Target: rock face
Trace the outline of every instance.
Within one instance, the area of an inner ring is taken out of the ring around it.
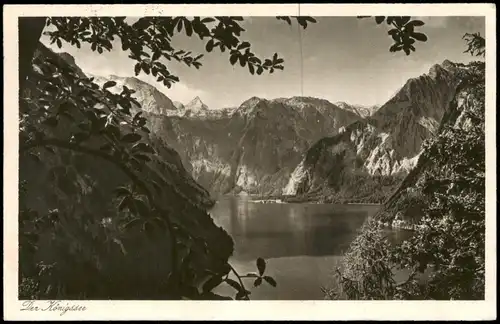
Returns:
[[[244,102],[236,109],[219,110],[217,116],[212,112],[211,119],[205,115],[195,115],[171,118],[163,121],[163,129],[155,130],[179,151],[186,165],[190,165],[194,178],[214,193],[237,193],[241,191],[258,194],[280,194],[289,176],[300,159],[302,152],[318,139],[326,135],[335,134],[340,128],[360,119],[355,114],[344,111],[325,100],[300,97],[270,100],[254,97]],[[170,122],[173,132],[167,129]]]
[[[381,106],[365,106],[361,105],[349,104],[345,102],[337,102],[334,104],[343,109],[354,112],[355,113],[361,117],[364,118],[368,117],[374,114],[380,107]]]
[[[449,161],[444,165],[438,165],[435,158],[431,159],[429,154],[424,154],[419,160],[415,168],[407,175],[402,183],[387,200],[375,217],[380,222],[388,226],[396,227],[413,228],[423,214],[422,208],[430,203],[423,200],[424,196],[419,185],[424,179],[426,173],[435,178],[453,168],[455,163],[464,163],[464,161]],[[477,90],[478,85],[484,87],[484,75],[483,80],[479,85],[464,80],[456,90],[452,100],[439,125],[437,132],[440,136],[447,136],[446,134],[451,131],[458,130],[470,134],[472,124],[478,124],[478,120],[473,123],[469,117],[475,115],[484,118],[484,98],[478,96],[485,96],[482,92]],[[456,72],[460,75],[471,72],[476,75],[477,71],[472,71],[466,66]],[[462,152],[472,145],[470,143],[464,143],[465,149],[462,148]],[[467,141],[466,139],[457,138],[458,143]],[[478,156],[484,155],[484,152],[479,152]],[[469,156],[469,159],[478,158]]]
[[[283,192],[286,195],[310,195],[314,193],[317,197],[328,197],[332,199],[380,202],[395,189],[401,180],[417,163],[423,141],[435,133],[448,106],[454,95],[458,82],[456,65],[445,60],[441,65],[437,64],[431,67],[428,74],[408,80],[396,95],[369,117],[351,124],[341,130],[341,134],[321,139],[308,150],[292,175]],[[371,183],[375,179],[385,182],[387,186],[370,193]],[[352,187],[352,183],[357,183],[358,189]],[[345,189],[351,186],[352,190]]]
[[[112,75],[105,77],[101,76],[89,75],[89,77],[94,77],[94,82],[101,86],[108,81],[112,81],[117,82],[115,86],[109,89],[111,92],[120,93],[125,86],[136,91],[134,94],[136,100],[141,103],[142,110],[149,113],[160,115],[169,115],[178,114],[178,109],[170,99],[156,88],[145,82],[133,77],[123,77]]]

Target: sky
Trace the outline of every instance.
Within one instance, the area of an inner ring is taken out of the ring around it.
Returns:
[[[188,37],[181,33],[173,38],[172,45],[177,48],[205,54],[201,61],[203,65],[199,70],[174,62],[164,62],[174,75],[181,79],[169,89],[150,76],[141,73],[138,78],[155,86],[171,99],[185,104],[197,96],[212,109],[238,106],[247,99],[254,96],[270,99],[281,97],[308,96],[326,99],[332,102],[343,101],[351,104],[380,105],[384,103],[401,88],[408,79],[427,73],[430,67],[447,59],[454,62],[467,62],[473,59],[469,54],[463,53],[466,48],[462,36],[467,32],[479,32],[485,34],[485,17],[433,16],[429,17],[414,17],[426,22],[419,30],[428,36],[428,42],[417,42],[415,51],[409,57],[402,52],[392,53],[388,51],[393,41],[387,33],[387,24],[378,25],[371,19],[358,19],[354,17],[315,17],[318,23],[308,25],[307,29],[298,28],[296,22],[291,26],[272,17],[245,17],[241,39],[251,43],[253,52],[261,58],[270,58],[276,51],[284,60],[284,70],[271,74],[251,75],[246,67],[230,65],[228,52],[214,51],[206,54],[204,43],[197,37]],[[122,51],[118,43],[112,51],[101,54],[91,51],[88,45],[79,49],[64,42],[62,49],[50,44],[48,37],[42,36],[42,42],[57,52],[68,52],[85,73],[103,76],[113,75],[124,76],[134,76],[134,61],[128,58],[128,53]]]

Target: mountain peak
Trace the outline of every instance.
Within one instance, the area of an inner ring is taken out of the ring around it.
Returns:
[[[433,77],[434,78],[439,74],[451,72],[453,73],[455,72],[457,68],[455,64],[447,59],[446,59],[440,64],[435,64],[430,68],[429,72],[429,76]]]
[[[196,111],[204,110],[208,110],[208,106],[204,104],[202,100],[198,97],[200,96],[197,96],[189,102],[186,106],[186,109],[188,109]]]
[[[265,100],[265,99],[255,96],[253,96],[245,101],[239,106],[242,107],[250,107],[255,105],[260,102]]]
[[[372,115],[379,107],[380,106],[374,105],[370,106],[357,104],[350,104],[346,102],[340,101],[334,103],[336,106],[344,110],[350,111],[354,113],[363,118],[365,118]]]
[[[451,71],[455,71],[457,67],[456,64],[447,59],[445,59],[441,65],[444,69]]]

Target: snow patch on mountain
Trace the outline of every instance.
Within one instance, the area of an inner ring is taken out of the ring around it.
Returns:
[[[205,158],[195,159],[190,161],[192,168],[193,177],[197,178],[204,173],[218,173],[227,177],[229,177],[231,173],[231,167],[229,164],[216,160],[209,160]]]
[[[304,160],[302,160],[292,173],[289,180],[287,184],[283,190],[283,195],[296,195],[299,187],[301,183],[303,183],[304,179],[307,177],[307,171],[304,165]]]

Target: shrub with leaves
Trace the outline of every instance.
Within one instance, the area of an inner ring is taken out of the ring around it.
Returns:
[[[469,300],[484,299],[485,281],[485,133],[484,125],[485,95],[485,62],[473,62],[462,66],[461,82],[447,114],[454,117],[444,121],[437,136],[424,144],[422,158],[429,162],[429,167],[424,170],[415,184],[415,191],[420,193],[419,201],[425,203],[420,209],[423,215],[413,236],[402,243],[392,247],[384,240],[377,223],[369,223],[352,245],[344,261],[345,268],[337,271],[340,290],[349,299],[433,299],[448,300],[452,299]],[[478,33],[467,38],[468,52],[474,55],[484,55],[484,41]],[[408,280],[404,282],[404,289],[394,281],[393,266],[410,272]],[[339,297],[329,292],[329,298]]]

